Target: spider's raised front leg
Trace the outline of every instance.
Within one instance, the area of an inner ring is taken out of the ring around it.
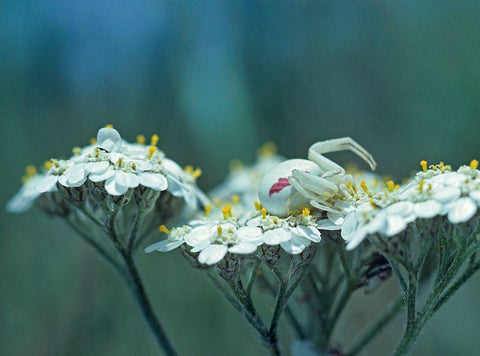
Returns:
[[[318,142],[309,147],[308,158],[317,164],[321,170],[328,173],[330,171],[339,171],[344,172],[344,169],[339,165],[322,155],[325,153],[335,152],[349,150],[357,155],[370,165],[371,169],[375,171],[376,163],[371,154],[350,137],[344,137],[342,138],[334,139]]]

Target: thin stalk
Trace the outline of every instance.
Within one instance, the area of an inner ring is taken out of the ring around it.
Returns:
[[[169,340],[160,322],[155,315],[153,308],[146,293],[144,286],[133,259],[132,256],[122,251],[122,256],[125,262],[126,268],[126,272],[123,276],[129,288],[140,307],[146,320],[158,343],[167,356],[175,356],[177,354]]]
[[[75,223],[73,221],[70,216],[66,220],[73,229],[91,246],[108,262],[122,275],[123,270],[121,266],[114,258],[114,257],[109,254],[103,246],[102,246],[94,239],[87,233],[82,229]]]
[[[364,347],[367,346],[397,314],[401,309],[403,305],[403,300],[404,299],[400,298],[395,301],[376,323],[370,328],[360,341],[356,343],[353,347],[351,351],[346,354],[348,356],[354,356],[364,349]]]

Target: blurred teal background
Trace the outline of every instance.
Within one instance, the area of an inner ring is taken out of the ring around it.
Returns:
[[[289,157],[305,157],[309,145],[318,140],[351,135],[375,156],[380,174],[389,174],[399,179],[416,169],[421,158],[433,163],[442,160],[456,167],[480,156],[480,3],[471,1],[371,2],[318,1],[278,2],[143,1],[21,2],[8,0],[0,3],[0,141],[4,172],[0,194],[1,206],[20,188],[20,179],[27,164],[40,164],[51,157],[68,156],[73,146],[87,144],[99,127],[111,122],[128,141],[138,134],[159,134],[161,148],[178,163],[199,165],[205,171],[198,184],[207,191],[223,180],[231,158],[253,161],[258,146],[269,139],[277,143],[281,153]],[[62,221],[48,218],[34,209],[22,215],[7,215],[3,208],[0,214],[0,355],[154,355],[157,351],[154,339],[120,280]],[[199,272],[194,270],[178,255],[174,254],[138,256],[152,301],[181,355],[261,355],[265,353],[246,324]],[[477,275],[430,321],[414,349],[414,355],[475,355],[479,348],[480,280]],[[379,315],[378,307],[396,291],[393,280],[372,297],[357,296],[344,319],[349,328],[338,330],[340,341],[356,336],[364,321]],[[399,318],[364,354],[390,354],[403,321]],[[354,157],[347,154],[331,155],[343,164]],[[288,339],[290,331],[286,325],[281,333]]]

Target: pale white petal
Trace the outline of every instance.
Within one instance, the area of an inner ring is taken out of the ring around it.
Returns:
[[[85,181],[87,174],[85,170],[85,165],[83,164],[79,164],[71,167],[67,169],[64,173],[67,179],[67,186],[78,186],[79,183]]]
[[[341,227],[341,235],[343,239],[348,241],[350,239],[357,229],[359,224],[356,218],[355,213],[351,213],[346,216],[342,226]]]
[[[155,190],[163,191],[167,189],[168,185],[167,180],[164,176],[160,174],[148,173],[143,173],[139,175],[139,181],[142,186],[145,186],[151,188]]]
[[[263,233],[260,227],[252,227],[246,226],[248,227],[243,227],[239,228],[237,232],[237,236],[241,241],[246,242],[250,242],[256,244],[261,244],[263,241]]]
[[[11,213],[20,213],[25,211],[29,209],[33,204],[35,200],[40,194],[40,192],[36,192],[35,194],[24,194],[26,190],[22,189],[9,200],[6,206],[6,210]]]
[[[210,239],[206,239],[202,241],[201,241],[191,249],[192,250],[190,251],[195,253],[201,251],[207,247],[211,245]]]
[[[295,235],[291,240],[281,243],[280,246],[287,252],[291,254],[298,254],[304,251],[311,243],[311,241],[302,237]]]
[[[92,173],[89,175],[89,179],[94,182],[99,182],[104,181],[108,179],[114,175],[116,171],[112,169],[107,169],[105,172],[101,173]]]
[[[155,251],[166,252],[170,251],[182,245],[185,242],[182,240],[174,241],[170,241],[166,239],[151,245],[147,247],[144,251],[148,253]]]
[[[342,225],[344,221],[345,217],[341,214],[340,213],[328,212],[327,215],[328,219],[336,225]]]
[[[51,190],[55,187],[58,180],[59,176],[51,175],[50,175],[43,177],[38,183],[36,186],[36,190],[41,193],[43,193]]]
[[[121,185],[117,184],[116,179],[115,180],[116,175],[113,176],[106,180],[105,184],[105,188],[107,192],[111,195],[112,195],[116,196],[125,194],[128,190],[128,187]]]
[[[210,265],[216,264],[217,263],[222,260],[225,255],[226,254],[228,249],[227,246],[223,245],[218,245],[214,244],[216,245],[211,245],[206,248],[202,250],[198,258],[200,263],[204,263]]]
[[[450,210],[448,214],[448,218],[451,223],[458,223],[465,222],[471,219],[475,214],[477,210],[477,205],[470,198],[467,197],[458,199]]]
[[[257,245],[253,243],[245,242],[241,242],[229,248],[228,251],[232,253],[243,254],[249,254],[255,252],[257,248]]]
[[[469,194],[470,198],[474,200],[477,204],[478,205],[480,205],[480,191],[478,190],[474,190],[476,191],[471,191]]]
[[[138,176],[132,173],[129,173],[121,171],[117,171],[115,175],[115,179],[117,184],[121,186],[124,186],[130,188],[134,188],[138,186],[139,184],[139,180]]]
[[[460,196],[461,192],[459,188],[455,187],[451,187],[447,186],[448,187],[443,187],[438,190],[434,195],[434,199],[443,204],[450,202],[457,199]]]
[[[411,202],[401,201],[403,202],[398,202],[391,205],[386,208],[385,211],[389,214],[404,216],[406,216],[410,215],[413,211],[413,205]]]
[[[431,218],[435,216],[440,214],[442,206],[440,203],[434,200],[427,200],[427,201],[415,203],[414,206],[414,213],[417,217],[422,218]]]
[[[111,128],[101,128],[97,134],[97,143],[99,147],[109,152],[116,151],[120,149],[122,144],[122,140],[120,134],[115,129]]]
[[[92,173],[100,174],[106,171],[109,167],[110,163],[107,161],[101,161],[99,162],[91,162],[87,163],[85,167],[85,171]]]
[[[315,227],[311,226],[298,226],[293,230],[295,234],[301,237],[317,243],[321,241],[321,235],[319,231]]]
[[[186,243],[190,246],[195,246],[197,245],[201,242],[207,239],[211,236],[210,233],[210,226],[208,225],[203,225],[196,227],[186,235],[184,237]]]
[[[275,229],[266,231],[263,235],[264,243],[268,245],[277,245],[283,242],[285,242],[291,239],[294,235],[292,232],[283,228],[278,228],[280,229]]]
[[[327,219],[325,219],[317,222],[317,225],[318,229],[323,230],[327,230],[331,231],[334,230],[338,230],[342,229],[342,225],[338,225],[331,221]]]
[[[355,248],[364,240],[367,235],[367,229],[364,227],[362,227],[357,230],[350,236],[350,240],[347,240],[348,243],[346,247],[346,250],[351,250]]]
[[[386,236],[393,236],[401,232],[405,229],[407,225],[402,217],[395,215],[393,216],[388,216],[386,222],[386,227],[385,231],[383,231]]]

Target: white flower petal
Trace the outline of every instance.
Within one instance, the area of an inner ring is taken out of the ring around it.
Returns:
[[[241,242],[229,248],[228,251],[232,253],[243,254],[249,254],[255,252],[257,248],[257,245],[252,243],[246,242]]]
[[[116,196],[125,194],[128,190],[128,187],[126,186],[121,185],[117,184],[115,177],[117,177],[115,175],[106,180],[105,184],[105,188],[107,192],[111,195],[112,195]]]
[[[115,174],[115,170],[109,169],[108,168],[105,172],[101,173],[92,173],[89,175],[89,179],[94,182],[99,182],[107,180]]]
[[[474,200],[477,204],[478,205],[480,205],[480,191],[478,190],[474,190],[476,191],[471,191],[469,194],[470,198]]]
[[[291,254],[298,254],[304,251],[311,243],[311,241],[302,237],[295,235],[291,240],[281,243],[280,246],[287,252]]]
[[[58,180],[59,176],[49,175],[47,175],[40,180],[36,186],[36,190],[41,193],[45,192],[50,191],[55,187]]]
[[[172,250],[182,245],[185,242],[182,240],[174,241],[170,241],[166,239],[149,246],[143,250],[147,253],[149,253],[154,251],[167,252]]]
[[[465,222],[471,219],[475,214],[477,210],[477,205],[470,198],[467,197],[458,199],[450,210],[448,214],[448,218],[451,223],[458,223]]]
[[[197,245],[201,242],[207,239],[209,239],[210,235],[210,226],[208,225],[203,225],[196,227],[189,233],[184,236],[185,241],[188,245],[193,247]]]
[[[317,243],[321,241],[321,235],[319,231],[315,227],[311,226],[298,226],[293,230],[296,235],[309,240]]]
[[[109,167],[110,163],[107,161],[102,161],[98,162],[91,162],[87,163],[84,170],[90,173],[100,174],[105,172]]]
[[[318,221],[317,220],[317,225],[318,229],[323,230],[327,230],[331,231],[336,230],[340,230],[342,227],[342,225],[338,225],[331,221],[327,219],[322,220]]]
[[[143,173],[139,175],[139,181],[141,185],[147,187],[151,188],[155,190],[163,191],[167,189],[168,185],[167,180],[164,176],[160,174],[148,173]]]
[[[139,180],[138,176],[132,173],[129,173],[121,171],[117,171],[115,175],[115,179],[117,184],[121,186],[124,186],[130,188],[134,188],[138,186],[139,184]]]
[[[440,214],[442,206],[440,203],[434,200],[427,200],[427,201],[415,203],[414,206],[414,213],[417,217],[421,218],[425,218],[428,219]]]
[[[386,222],[386,229],[383,231],[385,235],[389,237],[392,236],[396,235],[401,232],[405,229],[407,225],[403,218],[399,216],[393,215],[395,216],[388,216]]]
[[[261,228],[257,227],[252,227],[246,226],[248,227],[242,227],[238,229],[237,234],[238,238],[242,241],[245,242],[249,242],[257,244],[261,244],[263,241],[263,234]]]
[[[195,253],[201,251],[211,245],[210,239],[206,239],[202,241],[201,241],[191,249],[192,250],[190,251]]]
[[[355,232],[357,228],[359,223],[358,222],[355,215],[355,212],[348,214],[345,218],[342,226],[341,227],[341,235],[344,240],[350,240],[352,236]]]
[[[216,264],[217,263],[223,259],[226,254],[228,249],[227,246],[223,245],[218,245],[214,244],[216,245],[211,245],[206,248],[202,250],[198,258],[200,263],[204,263],[210,265]]]
[[[434,199],[443,204],[450,202],[457,199],[460,196],[461,192],[459,188],[446,186],[439,189],[434,195]]]
[[[395,215],[406,216],[410,215],[413,211],[413,204],[410,202],[405,201],[401,201],[393,204],[385,208],[385,212],[390,215]]]
[[[339,213],[327,212],[327,214],[328,220],[332,222],[336,225],[342,225],[344,221],[345,217],[341,214]]]
[[[364,227],[362,227],[357,230],[351,235],[349,240],[347,240],[348,243],[346,247],[346,250],[351,250],[355,248],[364,240],[367,235],[367,229]]]
[[[99,147],[109,152],[116,151],[120,149],[122,144],[122,140],[120,134],[115,129],[111,128],[101,128],[97,134],[97,143]]]
[[[277,245],[283,242],[289,241],[294,235],[293,233],[283,228],[278,228],[280,229],[275,229],[266,231],[263,235],[264,243],[268,245]]]

